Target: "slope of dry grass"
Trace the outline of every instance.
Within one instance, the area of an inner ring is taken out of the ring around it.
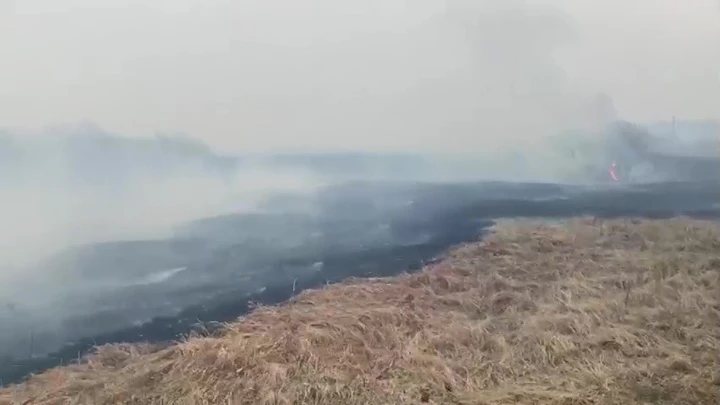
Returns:
[[[716,224],[682,219],[658,221],[605,221],[578,218],[561,224],[504,222],[483,242],[452,250],[445,261],[416,274],[383,279],[355,280],[302,294],[283,306],[260,308],[231,326],[223,336],[194,338],[161,351],[142,346],[105,346],[82,364],[58,368],[30,379],[27,383],[0,391],[0,403],[67,404],[422,404],[637,404],[644,403],[717,404],[720,385],[720,235]]]

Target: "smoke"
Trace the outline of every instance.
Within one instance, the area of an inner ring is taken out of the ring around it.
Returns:
[[[46,123],[75,121],[87,118],[119,133],[143,133],[179,129],[198,136],[218,149],[238,151],[303,149],[493,153],[510,149],[528,155],[550,134],[571,128],[591,126],[593,98],[602,92],[611,96],[620,117],[634,122],[672,117],[716,118],[720,99],[720,32],[714,0],[700,0],[684,5],[672,0],[634,0],[631,6],[619,1],[555,0],[548,2],[447,0],[338,2],[314,0],[300,4],[286,0],[200,1],[105,1],[102,8],[86,0],[30,0],[16,3],[1,45],[13,59],[0,65],[0,123],[26,127]]]
[[[286,0],[200,1],[106,1],[101,8],[87,0],[29,0],[1,4],[0,56],[13,59],[0,60],[0,125],[22,127],[89,119],[112,131],[127,134],[183,129],[220,151],[233,152],[293,150],[357,150],[419,152],[443,155],[431,170],[445,178],[485,178],[559,180],[585,164],[577,150],[597,148],[603,129],[615,119],[654,120],[675,116],[716,118],[720,97],[720,29],[712,0],[701,0],[681,7],[671,0],[635,0],[633,8],[618,0],[605,2],[556,0],[549,2],[448,0],[340,2],[320,0],[300,4]],[[113,155],[114,145],[106,145],[103,153],[70,149],[66,140],[32,141],[35,135],[14,131],[9,143],[23,160],[4,164],[6,182],[0,192],[3,203],[0,259],[10,263],[51,252],[65,245],[108,239],[158,237],[182,220],[226,212],[231,209],[250,209],[267,189],[303,188],[317,181],[300,172],[280,172],[274,167],[240,167],[231,175],[220,175],[196,157],[183,157],[160,171],[151,157],[141,163]],[[105,178],[116,174],[110,161],[124,161],[122,180]],[[65,128],[59,132],[93,132],[87,129]],[[557,141],[557,134],[575,134]],[[94,162],[78,168],[77,161]]]
[[[118,240],[156,239],[169,237],[177,225],[194,219],[234,212],[252,212],[267,196],[277,192],[308,192],[318,186],[318,178],[298,169],[291,171],[241,162],[237,159],[222,157],[200,143],[184,138],[162,136],[148,139],[120,137],[103,132],[100,128],[86,125],[52,128],[35,133],[7,131],[0,143],[3,171],[0,175],[0,268],[0,279],[12,278],[32,264],[70,246]]]
[[[395,185],[373,191],[350,187],[332,189],[324,207],[311,198],[296,202],[324,212],[316,217],[287,214],[295,201],[287,194],[312,193],[326,182],[372,179],[453,181],[457,180],[590,181],[617,154],[619,169],[629,172],[638,159],[660,173],[654,178],[697,178],[703,173],[720,173],[717,163],[660,157],[651,146],[662,143],[664,150],[677,150],[677,144],[646,136],[641,127],[614,126],[614,121],[651,122],[680,118],[720,120],[720,30],[715,0],[680,2],[673,0],[548,0],[424,0],[310,1],[275,0],[0,0],[0,129],[0,165],[0,322],[3,353],[25,353],[27,331],[41,324],[46,333],[45,348],[59,347],[65,338],[78,338],[161,315],[170,316],[190,303],[206,303],[222,292],[236,299],[242,291],[313,274],[319,268],[347,268],[373,246],[384,259],[367,258],[369,268],[383,261],[400,270],[394,247],[417,244],[437,229],[474,235],[473,225],[461,214],[448,226],[438,212],[484,198],[485,187],[448,194],[444,186],[425,191],[425,201],[415,205],[415,184],[396,194]],[[267,217],[221,215],[256,212],[272,196],[275,212]],[[687,146],[691,157],[710,143]],[[196,137],[147,135],[181,131]],[[291,154],[298,151],[316,152],[300,158]]]

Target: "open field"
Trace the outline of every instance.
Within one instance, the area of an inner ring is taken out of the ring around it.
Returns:
[[[416,274],[366,280],[353,280],[302,293],[283,306],[260,308],[229,326],[221,335],[193,338],[165,349],[134,345],[103,346],[81,364],[55,368],[20,385],[0,390],[0,403],[55,404],[398,404],[629,404],[638,403],[717,404],[720,396],[720,230],[715,222],[684,219],[656,220],[601,220],[582,218],[561,222],[503,221],[481,242],[456,248],[442,261]]]

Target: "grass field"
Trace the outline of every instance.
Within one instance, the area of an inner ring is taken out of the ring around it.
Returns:
[[[303,293],[280,307],[262,307],[231,325],[219,336],[196,337],[164,349],[125,345],[105,346],[79,364],[61,367],[33,377],[23,384],[0,390],[0,403],[22,404],[340,404],[718,404],[720,392],[720,233],[716,223],[682,219],[660,220],[600,220],[582,218],[553,223],[507,221],[499,223],[483,242],[465,245],[448,253],[446,259],[414,274],[382,279],[354,280]]]

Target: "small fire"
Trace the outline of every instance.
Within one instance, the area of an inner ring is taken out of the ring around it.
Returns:
[[[608,172],[611,178],[615,181],[619,181],[619,180],[616,173],[616,162],[612,162],[612,163],[608,169]]]

